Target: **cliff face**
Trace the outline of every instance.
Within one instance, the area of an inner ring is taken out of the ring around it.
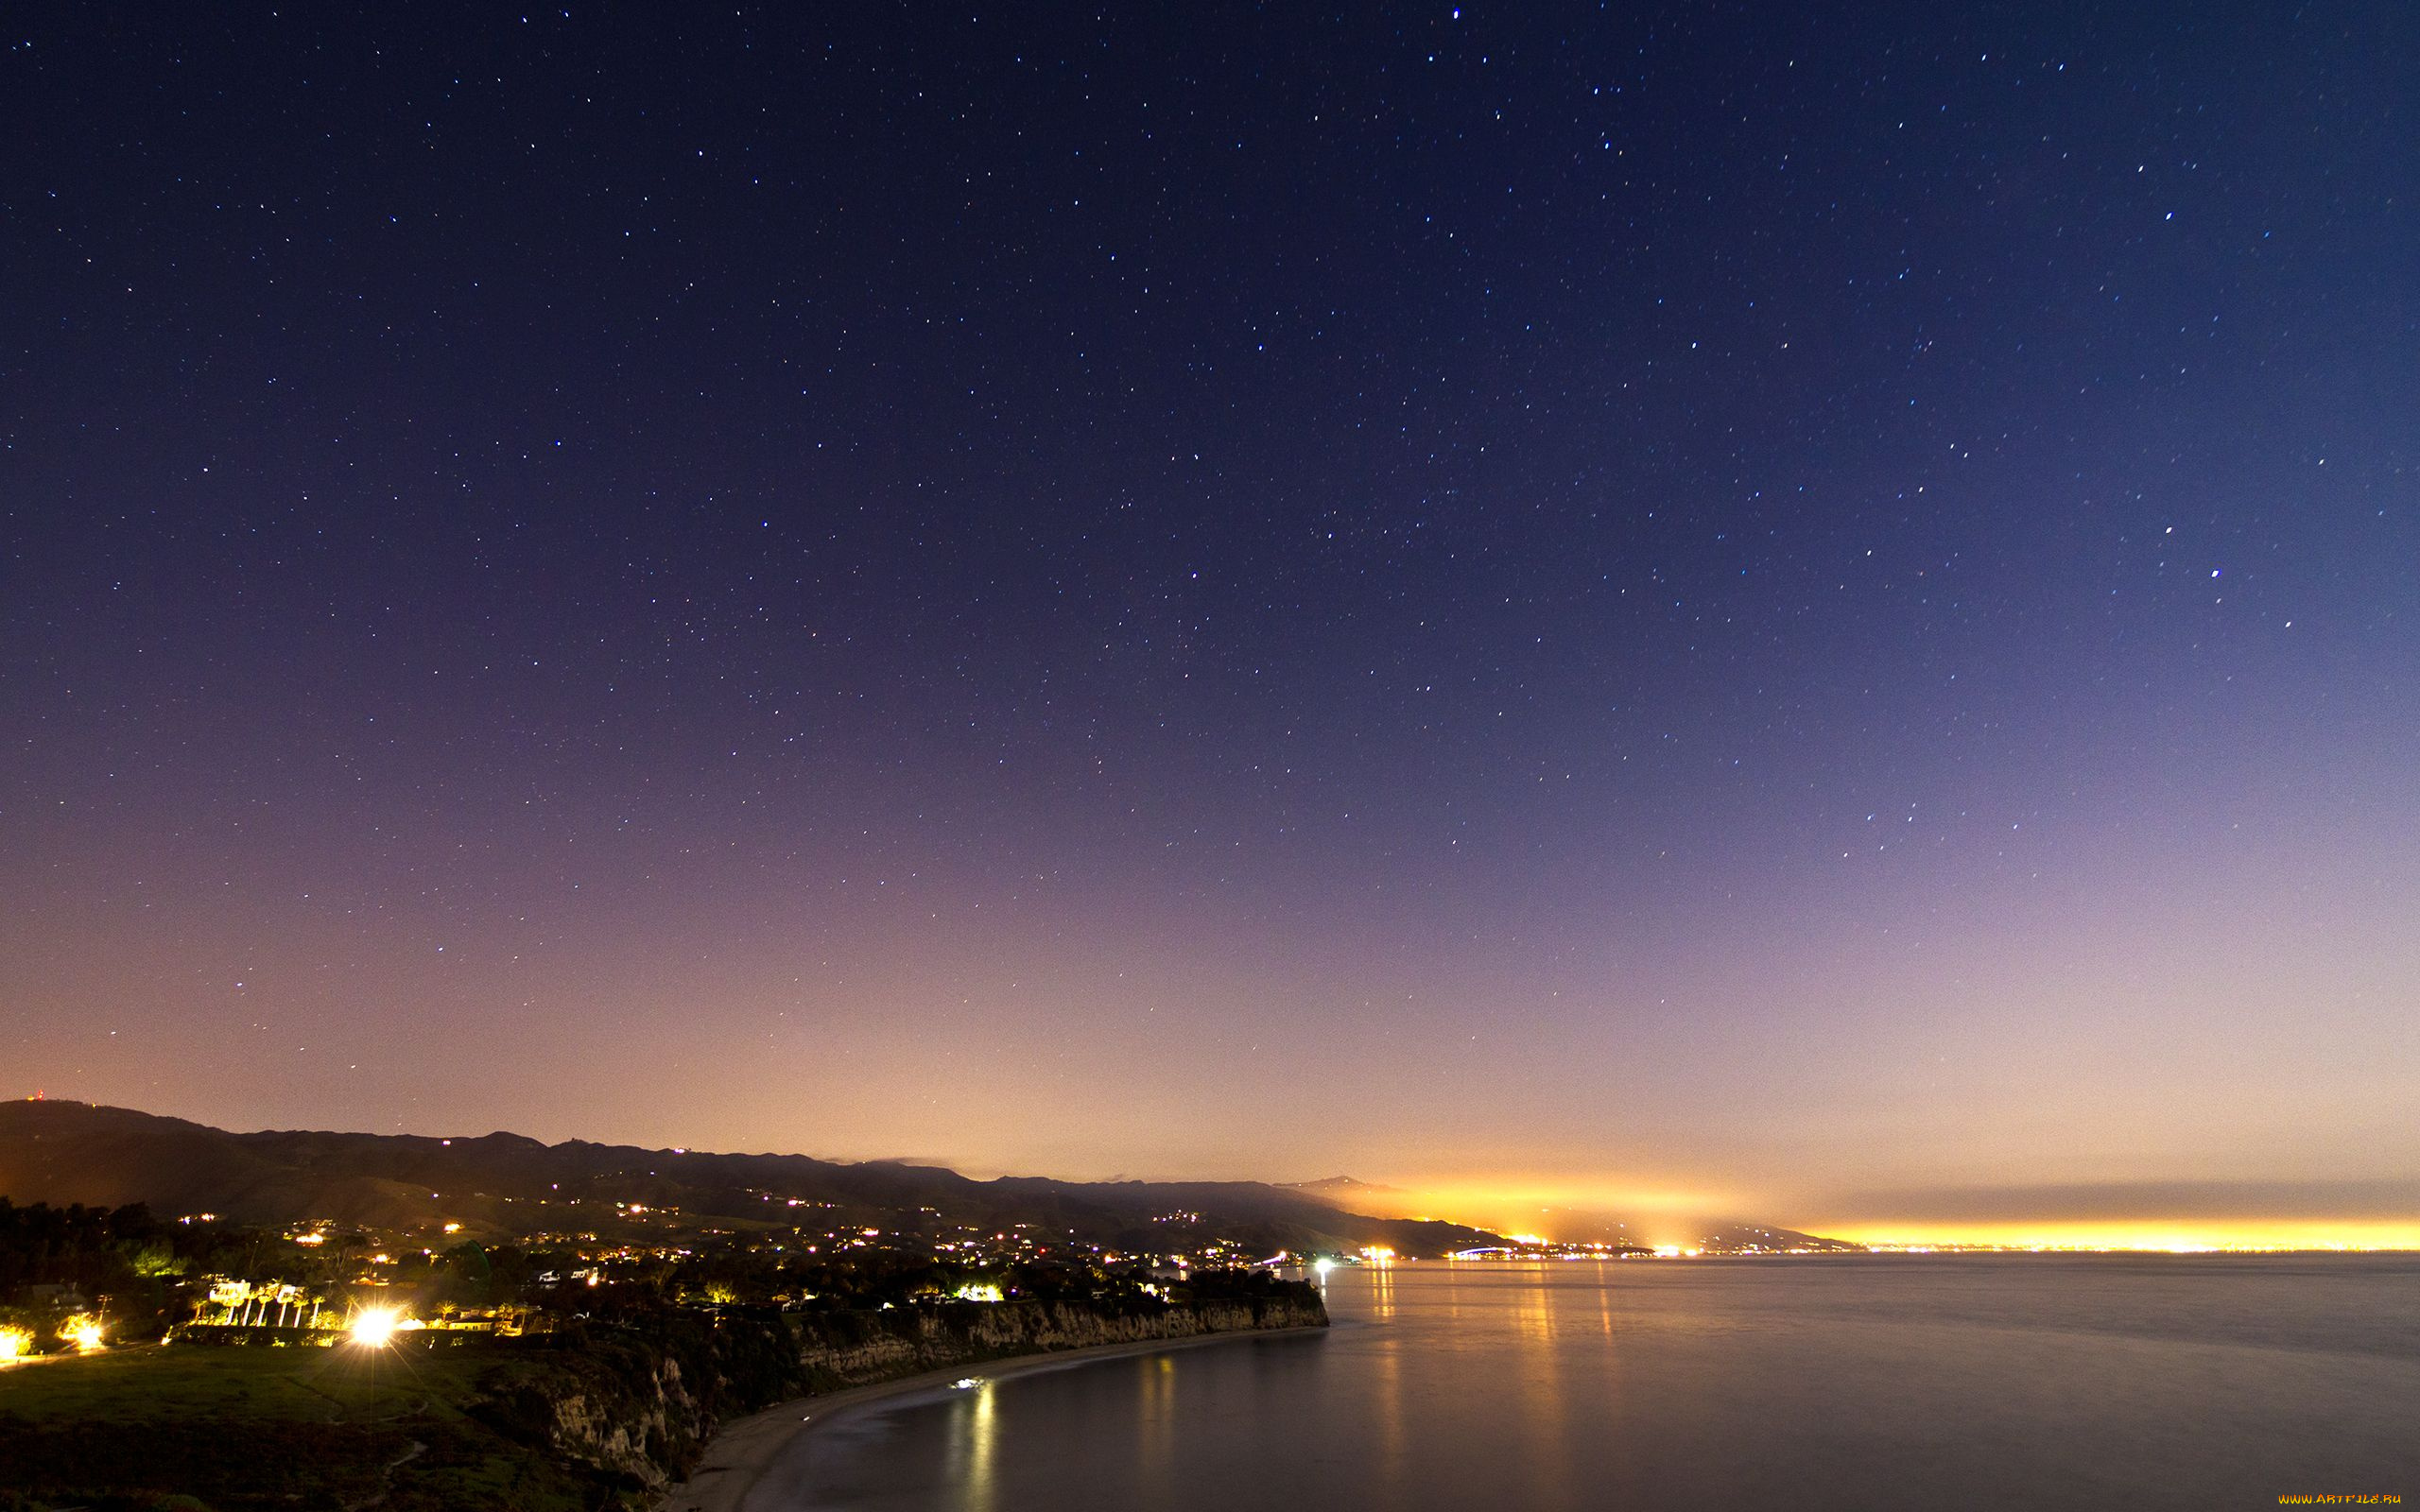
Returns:
[[[545,1439],[559,1452],[596,1469],[653,1489],[666,1484],[679,1468],[694,1462],[715,1426],[713,1417],[683,1383],[679,1361],[666,1358],[653,1373],[652,1391],[606,1395],[588,1390],[569,1390],[549,1401]]]
[[[1213,1333],[1327,1325],[1326,1312],[1315,1293],[1173,1305],[1155,1311],[1120,1314],[1072,1302],[1010,1302],[865,1314],[809,1315],[802,1331],[800,1360],[816,1390],[873,1383],[940,1368],[1000,1358],[1100,1346],[1190,1338]]]
[[[472,1415],[503,1435],[559,1462],[597,1473],[627,1491],[659,1487],[696,1461],[719,1419],[794,1394],[804,1383],[789,1333],[778,1320],[737,1320],[711,1329],[690,1319],[669,1319],[655,1327],[619,1329],[553,1341],[557,1348],[519,1353],[489,1372]]]
[[[1324,1306],[1312,1288],[1293,1285],[1264,1296],[1132,1308],[1082,1301],[1014,1302],[724,1319],[714,1326],[645,1333],[624,1332],[558,1353],[543,1366],[512,1370],[493,1380],[480,1416],[494,1426],[601,1472],[630,1487],[658,1490],[688,1473],[718,1423],[783,1400],[1010,1357],[1233,1332],[1327,1325]]]

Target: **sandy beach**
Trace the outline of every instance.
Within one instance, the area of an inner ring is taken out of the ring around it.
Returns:
[[[1168,1340],[1149,1340],[1019,1356],[934,1370],[888,1382],[790,1400],[724,1425],[712,1439],[702,1461],[687,1480],[669,1488],[656,1503],[656,1512],[741,1512],[750,1491],[798,1435],[882,1400],[935,1389],[965,1379],[994,1380],[1068,1365],[1209,1346],[1236,1340],[1326,1333],[1325,1328],[1305,1327],[1269,1330],[1243,1330]]]

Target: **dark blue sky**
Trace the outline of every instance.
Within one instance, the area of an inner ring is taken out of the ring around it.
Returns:
[[[2413,206],[2420,25],[2404,7],[1836,9],[1434,7],[1333,15],[1230,7],[1010,12],[153,9],[17,18],[0,76],[0,1055],[29,1086],[226,1122],[528,1132],[941,1158],[989,1168],[1458,1180],[1638,1200],[1716,1194],[1848,1222],[1861,1192],[2084,1182],[2369,1180],[2413,1171],[2414,976],[2420,262]]]

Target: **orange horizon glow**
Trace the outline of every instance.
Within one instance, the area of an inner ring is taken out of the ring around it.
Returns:
[[[1695,1246],[1707,1228],[1754,1220],[1822,1238],[1893,1249],[1977,1247],[2118,1251],[2420,1250],[2420,1217],[2365,1215],[2355,1217],[2177,1214],[2173,1212],[2064,1217],[2052,1213],[2006,1219],[1834,1218],[1787,1216],[1789,1204],[1718,1193],[1520,1181],[1498,1185],[1464,1181],[1404,1188],[1393,1200],[1359,1202],[1356,1207],[1381,1215],[1443,1220],[1562,1244],[1619,1237],[1651,1246]]]
[[[2061,1220],[1879,1224],[1847,1223],[1809,1228],[1805,1231],[1878,1247],[1904,1248],[1969,1246],[2188,1252],[2213,1250],[2420,1250],[2420,1220],[2239,1219],[2211,1220],[2148,1217],[2135,1220]]]
[[[1353,1209],[1373,1215],[1461,1223],[1502,1232],[1516,1230],[1560,1241],[1579,1237],[1578,1229],[1592,1232],[1618,1217],[1636,1229],[1679,1232],[1708,1212],[1732,1211],[1748,1204],[1727,1193],[1643,1186],[1593,1185],[1516,1179],[1501,1183],[1467,1180],[1427,1183],[1396,1189],[1392,1195],[1356,1194]]]

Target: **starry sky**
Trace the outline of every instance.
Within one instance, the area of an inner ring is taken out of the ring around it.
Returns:
[[[941,1160],[978,1173],[1367,1179],[1511,1208],[1735,1211],[1846,1233],[2121,1223],[2420,1225],[2420,14],[2402,5],[1240,8],[232,6],[21,11],[0,42],[0,1091],[116,1102],[227,1125],[478,1132]]]

